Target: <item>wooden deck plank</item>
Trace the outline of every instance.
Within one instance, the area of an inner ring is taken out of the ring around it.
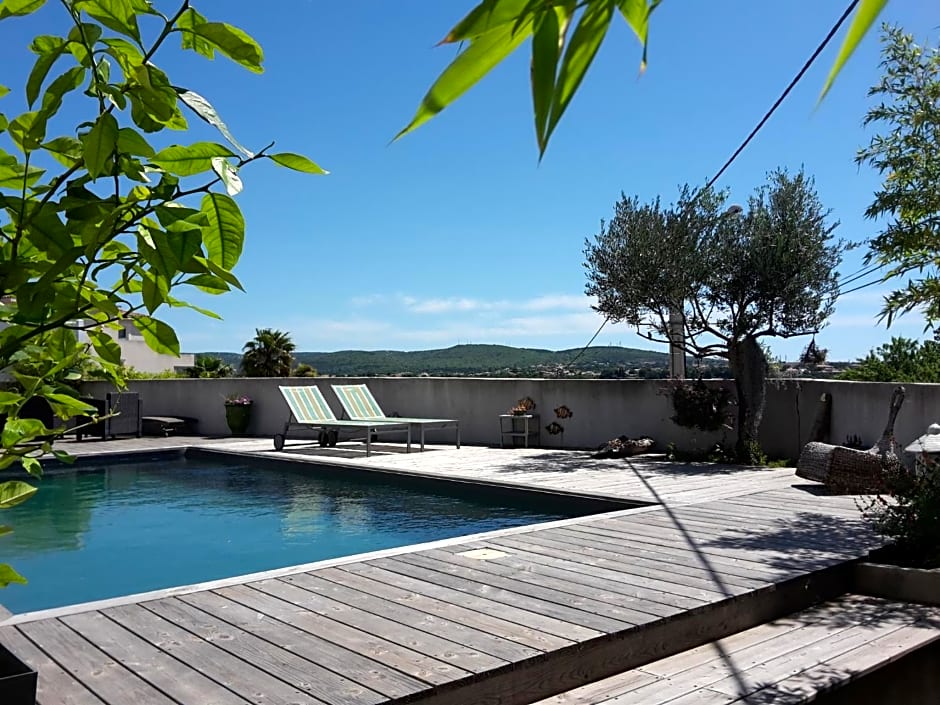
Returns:
[[[100,612],[86,612],[62,618],[62,621],[130,671],[180,703],[199,703],[203,705],[244,705],[253,701],[240,696],[146,641],[112,621]]]
[[[514,641],[530,649],[530,654],[548,651],[570,645],[570,641],[561,639],[550,634],[526,627],[504,619],[472,610],[462,605],[434,598],[397,587],[382,579],[382,570],[365,564],[352,564],[316,572],[319,577],[349,585],[387,600],[409,605],[428,613],[445,616],[449,619],[495,634],[501,634],[505,639]]]
[[[702,579],[712,579],[715,567],[720,566],[721,575],[728,576],[730,584],[765,584],[779,578],[781,571],[765,567],[761,564],[736,560],[710,560],[707,565],[693,549],[687,546],[665,550],[660,546],[629,538],[613,539],[593,536],[587,541],[584,533],[555,529],[548,533],[526,534],[534,541],[542,541],[545,535],[552,541],[572,546],[588,547],[602,556],[608,553],[616,560],[637,558],[637,566],[651,566],[656,568],[660,563],[663,570],[681,575],[685,574]]]
[[[386,668],[379,662],[278,620],[258,612],[212,592],[199,592],[181,596],[179,599],[240,629],[248,631],[269,642],[333,671],[344,675],[389,698],[401,698],[425,689],[427,684],[393,669]]]
[[[0,627],[0,641],[25,663],[38,672],[37,695],[36,699],[37,705],[107,705],[87,688],[80,680],[64,669],[53,659],[14,627]]]
[[[738,538],[743,534],[752,538],[757,531],[762,531],[762,539],[768,546],[775,545],[800,546],[806,542],[798,533],[798,525],[791,521],[781,519],[761,525],[751,526],[749,519],[747,529],[741,527],[740,520],[735,524],[725,523],[718,515],[701,512],[694,516],[669,518],[661,517],[652,518],[645,522],[646,527],[661,527],[666,535],[675,535],[678,531],[681,535],[696,537],[703,540],[734,539]],[[844,527],[839,524],[831,534],[825,532],[825,527],[813,525],[813,530],[819,529],[821,535],[814,543],[814,548],[832,549],[845,546]],[[865,536],[867,529],[859,524],[859,541],[867,542]]]
[[[282,705],[320,705],[324,702],[302,688],[290,684],[198,637],[194,634],[139,605],[129,605],[109,608],[102,613],[135,634],[242,696],[255,701],[261,698],[267,703]]]
[[[738,565],[753,564],[765,570],[770,567],[777,568],[784,574],[793,570],[817,570],[844,560],[848,557],[863,554],[861,548],[853,550],[851,546],[847,546],[844,551],[837,553],[826,551],[814,552],[815,544],[804,545],[808,553],[801,555],[792,555],[777,549],[764,550],[756,548],[751,545],[719,546],[711,542],[690,540],[690,537],[669,535],[637,524],[629,534],[631,540],[651,544],[667,550],[690,549],[713,565],[719,565],[728,560],[736,561]],[[617,543],[617,536],[608,531],[584,525],[573,525],[566,530],[606,536],[609,541]],[[757,543],[757,533],[748,543],[752,544]],[[621,533],[622,538],[628,534]]]
[[[681,608],[655,601],[660,594],[652,590],[638,590],[635,586],[622,583],[614,583],[585,571],[579,563],[565,569],[564,564],[550,557],[515,549],[511,552],[505,551],[506,547],[488,543],[474,544],[474,548],[483,548],[505,552],[506,557],[498,559],[500,564],[508,567],[510,571],[515,571],[530,576],[532,581],[540,585],[543,578],[564,582],[569,590],[643,614],[659,617],[673,616]],[[495,560],[490,566],[496,567]]]
[[[171,598],[142,604],[146,609],[195,635],[201,639],[256,667],[294,687],[310,694],[319,700],[344,705],[376,705],[386,699],[384,695],[343,674],[329,669],[233,625],[176,598]]]
[[[656,601],[673,606],[689,608],[728,596],[727,592],[723,595],[715,585],[709,589],[685,586],[679,582],[675,574],[665,572],[656,578],[631,572],[630,563],[605,560],[563,548],[547,547],[529,540],[506,537],[492,540],[493,545],[502,547],[506,550],[524,551],[554,559],[556,565],[565,566],[575,570],[582,566],[584,571],[604,580],[633,586],[630,590],[641,589],[650,593],[649,599],[654,599],[652,595],[660,595]]]
[[[600,461],[581,453],[539,449],[500,452],[472,448],[405,455],[397,445],[392,453],[376,453],[372,458],[326,458],[339,466],[607,497],[636,498],[668,505],[520,528],[370,556],[328,562],[326,566],[192,587],[191,591],[137,605],[82,612],[34,623],[88,645],[95,659],[119,658],[107,668],[130,674],[131,689],[152,690],[174,705],[206,689],[206,703],[229,691],[235,704],[305,702],[311,705],[377,705],[390,699],[433,705],[478,701],[512,705],[594,678],[656,658],[715,635],[713,629],[748,624],[741,611],[770,615],[805,589],[801,577],[865,553],[867,538],[843,542],[812,526],[860,527],[851,498],[816,496],[798,488],[793,471],[659,464],[650,460]],[[699,695],[726,697],[715,656],[689,650],[680,678],[636,669],[630,673],[632,693],[683,692],[682,681],[707,680]],[[776,625],[772,630],[738,635],[723,648],[759,670],[770,653],[775,663],[814,646],[800,641],[812,632]],[[87,698],[72,705],[114,705],[68,662],[63,669],[43,653],[59,681],[82,680]],[[557,701],[557,705],[616,697],[609,682],[601,680]],[[507,555],[481,562],[460,554],[476,546],[498,549]],[[230,447],[270,456],[269,440],[229,442]],[[842,573],[821,574],[815,586],[830,595]],[[27,635],[14,630],[20,649],[39,651]],[[305,458],[314,473],[323,451],[313,447]],[[179,680],[171,680],[179,662]]]
[[[556,635],[579,641],[591,639],[609,631],[618,631],[635,626],[630,623],[604,619],[579,610],[570,609],[560,604],[531,597],[527,595],[426,568],[415,564],[408,555],[373,562],[387,570],[454,590],[460,593],[490,600],[501,610],[514,606],[521,612],[529,612],[534,618],[549,619],[554,622],[553,628]]]
[[[383,560],[372,560],[364,564],[380,570],[389,583],[403,589],[411,590],[419,594],[452,602],[485,614],[502,618],[525,627],[539,630],[564,641],[567,646],[573,644],[575,638],[585,638],[596,635],[596,631],[582,629],[556,619],[511,605],[506,605],[494,600],[464,592],[393,569],[399,565],[387,566]],[[351,565],[344,568],[351,569]]]
[[[377,597],[370,593],[361,591],[347,581],[333,582],[325,579],[316,574],[303,573],[284,577],[284,581],[314,593],[322,595],[356,608],[374,613],[381,613],[384,617],[402,624],[452,641],[505,661],[523,660],[542,653],[523,646],[500,635],[460,623],[445,617]]]
[[[431,685],[443,684],[470,675],[467,671],[412,649],[402,641],[397,643],[328,618],[248,585],[240,585],[217,589],[216,593],[255,611],[260,615],[270,617],[292,625],[296,628],[357,652]]]
[[[505,665],[506,661],[499,659],[456,642],[433,635],[386,618],[380,615],[357,609],[281,580],[274,579],[253,583],[252,587],[268,594],[284,599],[305,610],[321,614],[358,629],[377,635],[394,643],[398,643],[452,665],[465,673],[479,673]]]
[[[156,705],[186,705],[173,700],[112,658],[58,620],[47,620],[20,625],[19,630],[44,652],[101,699],[108,703],[145,703]]]
[[[514,560],[511,554],[493,560],[481,560],[471,559],[457,553],[440,550],[429,550],[422,555],[453,565],[499,577],[504,582],[498,583],[505,586],[512,582],[526,584],[526,591],[536,596],[555,599],[566,599],[567,603],[578,608],[601,612],[638,625],[646,623],[656,618],[656,614],[620,605],[611,593],[591,587],[580,582],[581,575],[573,571],[566,571],[566,579],[557,579],[546,573],[537,572],[538,566],[531,563]]]
[[[938,628],[913,625],[901,628],[861,643],[856,648],[791,675],[746,696],[748,703],[771,705],[775,704],[786,705],[804,702],[808,694],[813,694],[830,684],[858,678],[904,656],[913,650],[938,640]]]
[[[715,571],[709,571],[698,563],[695,567],[689,566],[690,560],[683,563],[675,563],[664,560],[665,556],[659,554],[658,558],[647,558],[639,554],[634,546],[628,545],[598,547],[596,544],[588,545],[582,540],[567,534],[547,531],[525,536],[527,542],[570,553],[572,557],[584,555],[603,561],[609,561],[611,565],[621,565],[625,562],[629,562],[631,574],[655,578],[663,578],[673,581],[680,581],[683,585],[700,589],[725,591],[724,586],[733,586],[742,590],[747,590],[767,585],[767,578],[745,578],[725,570],[720,571],[721,586],[717,585]]]
[[[611,604],[584,598],[544,584],[538,585],[519,580],[505,578],[497,574],[481,570],[475,565],[467,565],[456,559],[452,560],[446,557],[432,557],[425,554],[410,554],[397,559],[416,566],[458,578],[466,585],[483,585],[518,594],[524,598],[524,603],[544,614],[549,614],[548,609],[555,611],[556,607],[543,608],[544,603],[561,606],[564,610],[552,616],[563,616],[573,622],[605,632],[614,632],[651,621],[649,615],[626,610]]]
[[[750,701],[755,691],[766,691],[759,701],[772,694],[784,695],[787,690],[778,685],[810,669],[818,674],[820,665],[826,665],[831,674],[845,680],[862,675],[876,664],[883,664],[896,659],[912,649],[937,640],[940,636],[937,621],[928,624],[920,623],[907,615],[920,609],[916,606],[890,603],[882,607],[882,618],[855,624],[846,624],[826,638],[804,642],[793,636],[782,646],[775,644],[776,650],[771,654],[762,653],[762,661],[746,670],[747,687],[742,690],[739,680],[728,677],[709,683],[709,689],[735,697],[747,696]],[[803,629],[809,631],[814,627],[808,626]]]
[[[712,663],[720,662],[728,657],[798,631],[808,624],[819,622],[832,621],[834,616],[841,618],[837,612],[851,610],[854,616],[853,625],[881,622],[889,612],[883,605],[852,595],[840,597],[835,601],[815,606],[801,612],[778,619],[726,637],[718,641],[719,649],[714,641],[641,667],[644,672],[665,678]],[[857,614],[859,610],[866,610],[864,617]]]
[[[876,598],[849,595],[784,618],[762,625],[541,701],[535,705],[615,704],[622,705],[719,705],[743,702],[772,704],[804,701],[791,698],[795,693],[805,698],[821,685],[818,677],[804,679],[807,688],[799,688],[801,672],[833,676],[833,663],[841,664],[840,680],[860,674],[866,659],[857,655],[865,652],[872,663],[884,663],[885,654],[899,656],[914,647],[940,638],[937,620],[940,610],[890,602]]]

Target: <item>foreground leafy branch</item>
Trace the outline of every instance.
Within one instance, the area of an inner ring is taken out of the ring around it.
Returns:
[[[78,399],[75,384],[89,364],[118,386],[123,386],[120,349],[111,331],[128,317],[154,351],[178,356],[179,342],[173,328],[157,315],[165,307],[188,307],[213,318],[217,315],[177,297],[180,289],[217,295],[242,286],[233,271],[242,252],[246,223],[233,197],[243,189],[241,170],[261,158],[303,173],[326,174],[316,163],[297,153],[271,153],[273,143],[253,153],[240,144],[206,97],[174,82],[155,62],[169,40],[178,36],[181,48],[211,59],[218,53],[254,72],[262,72],[263,50],[244,30],[205,18],[186,0],[165,14],[147,0],[57,0],[63,12],[62,33],[35,36],[28,48],[36,57],[24,87],[25,111],[15,114],[0,113],[0,359],[5,389],[0,392],[0,469],[20,465],[36,476],[42,471],[38,459],[50,452],[67,459],[52,447],[64,426],[51,427],[23,412],[29,402],[41,399],[62,421],[94,410]],[[153,146],[151,137],[168,130],[186,133],[188,113],[217,128],[223,141]],[[0,3],[0,21],[28,15],[45,5],[47,0],[5,0]],[[27,483],[0,483],[0,508],[28,496]],[[83,115],[70,132],[54,134],[67,115]],[[0,586],[20,577],[8,566],[0,566]],[[9,89],[0,85],[0,108],[12,102]]]
[[[663,0],[482,0],[449,31],[440,44],[457,44],[464,48],[435,81],[422,100],[412,120],[396,135],[397,139],[421,126],[454,102],[527,41],[531,39],[530,77],[536,138],[540,157],[544,155],[553,132],[570,104],[616,17],[623,18],[641,44],[640,72],[646,69],[649,30],[652,14]],[[839,72],[887,4],[887,0],[860,0],[837,57],[824,85],[821,98],[829,90]]]

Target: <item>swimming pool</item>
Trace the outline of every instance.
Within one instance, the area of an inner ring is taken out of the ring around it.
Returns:
[[[0,561],[12,564],[30,583],[0,590],[0,603],[13,612],[24,612],[217,579],[422,542],[588,514],[611,508],[557,497],[491,491],[472,485],[422,482],[406,478],[296,463],[267,466],[239,456],[203,457],[177,456],[152,460],[88,465],[72,471],[50,473],[39,484],[40,490],[29,501],[5,512],[2,523],[12,525],[15,532],[0,539]]]

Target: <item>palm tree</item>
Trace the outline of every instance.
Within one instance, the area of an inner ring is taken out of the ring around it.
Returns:
[[[194,366],[186,369],[187,376],[194,378],[221,378],[233,376],[235,371],[232,366],[225,363],[221,358],[213,356],[198,356],[195,360]]]
[[[243,355],[241,366],[246,377],[290,377],[295,347],[288,333],[273,329],[257,329],[255,338],[246,342],[243,348]]]

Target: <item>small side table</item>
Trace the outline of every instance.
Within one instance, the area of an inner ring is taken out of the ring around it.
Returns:
[[[525,414],[521,415],[501,414],[499,418],[500,424],[500,448],[505,447],[505,438],[511,438],[514,447],[516,438],[523,438],[523,446],[528,448],[530,439],[534,437],[536,446],[540,446],[540,423],[538,414]]]

